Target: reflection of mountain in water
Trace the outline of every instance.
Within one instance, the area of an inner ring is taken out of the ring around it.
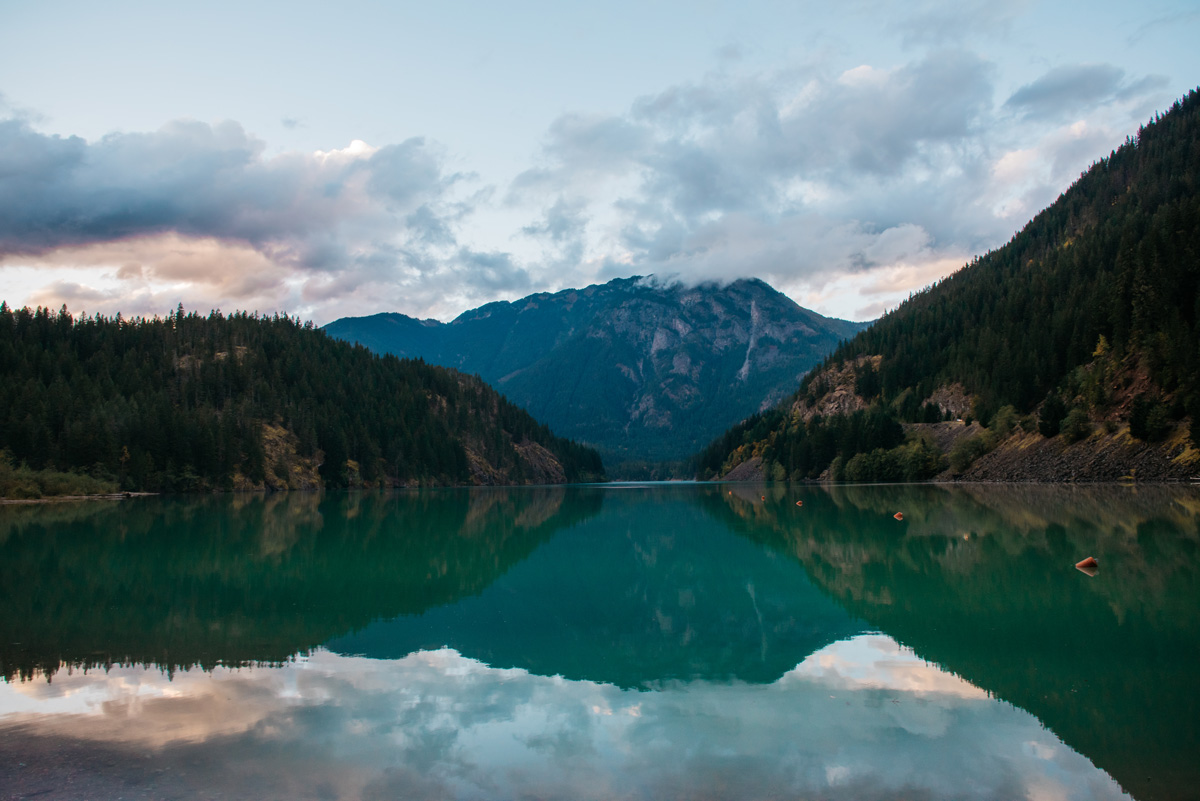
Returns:
[[[787,494],[778,489],[731,495],[708,507],[720,519],[800,560],[814,580],[847,608],[929,659],[1033,714],[1070,745],[1110,773],[1139,799],[1196,797],[1196,755],[1200,753],[1200,695],[1194,687],[1200,649],[1200,494],[1192,488],[977,486],[960,489],[929,487],[851,487]],[[1089,554],[1100,560],[1100,574],[1091,579],[1074,570],[1073,563]],[[905,513],[902,524],[891,517],[896,510]]]
[[[103,666],[118,663],[154,664],[169,670],[184,666],[277,662],[380,618],[416,613],[478,593],[558,531],[598,512],[599,494],[555,488],[519,490],[443,490],[395,494],[232,496],[0,508],[0,674],[7,679],[55,670],[60,666]]]
[[[1191,488],[885,487],[762,489],[696,486],[649,489],[450,490],[376,495],[210,497],[0,509],[0,673],[8,679],[58,668],[132,662],[164,667],[282,661],[325,641],[336,651],[388,658],[443,644],[493,666],[636,687],[693,678],[772,682],[821,647],[862,630],[862,619],[974,684],[1028,711],[1141,799],[1196,796],[1200,701],[1193,683],[1200,652],[1200,493]],[[1089,579],[1072,566],[1089,553],[1100,561],[1100,575]]]
[[[669,679],[737,679],[753,682],[772,682],[819,648],[862,631],[863,627],[811,585],[801,567],[735,535],[695,503],[701,494],[715,499],[720,489],[691,487],[608,491],[602,513],[548,543],[481,594],[425,613],[375,624],[358,633],[328,643],[337,652],[396,659],[416,650],[446,646],[496,667],[520,667],[536,674],[613,683],[623,687],[642,687]]]

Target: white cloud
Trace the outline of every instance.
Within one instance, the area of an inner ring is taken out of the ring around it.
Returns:
[[[573,244],[585,262],[605,265],[596,275],[663,272],[691,281],[750,276],[763,278],[799,298],[821,295],[826,310],[844,315],[871,314],[963,265],[970,256],[1001,244],[1139,121],[1140,105],[1159,83],[1126,79],[1123,72],[1106,68],[1051,71],[1052,80],[1034,82],[998,108],[992,99],[995,66],[964,50],[935,50],[898,65],[860,64],[829,77],[814,67],[740,76],[719,73],[639,99],[622,115],[563,118],[551,128],[538,165],[518,178],[510,202],[545,211],[572,202]],[[1081,80],[1096,89],[1072,104],[1079,114],[1064,124],[1047,115],[1014,116],[1010,110],[1044,100]],[[1020,3],[995,12],[996,25],[1020,13]],[[928,3],[921,14],[954,17],[950,8]],[[539,223],[525,229],[531,236],[550,231]],[[615,188],[616,194],[594,191],[597,184]],[[836,286],[837,301],[826,293]]]
[[[523,291],[529,279],[505,254],[482,251],[458,244],[459,229],[487,193],[465,193],[472,176],[446,171],[440,149],[418,138],[378,148],[357,139],[337,150],[264,156],[266,146],[233,123],[208,124],[182,119],[149,134],[113,134],[93,143],[37,133],[20,119],[0,121],[0,269],[27,284],[30,269],[79,268],[78,280],[59,279],[28,288],[24,300],[106,312],[163,313],[181,302],[190,308],[249,308],[314,313],[415,301],[428,309],[437,307],[450,294],[456,303],[491,298],[494,291]]]
[[[327,321],[337,316],[387,310],[447,318],[482,302],[636,273],[663,272],[690,281],[759,276],[799,299],[820,296],[823,311],[843,316],[868,315],[919,287],[900,283],[939,277],[974,255],[1001,244],[1068,185],[1090,162],[1121,142],[1162,98],[1163,79],[1103,63],[1058,65],[998,99],[998,65],[965,47],[981,29],[1005,30],[1025,9],[1021,2],[957,4],[928,0],[902,14],[912,51],[876,60],[826,54],[767,71],[724,60],[724,69],[634,100],[621,112],[571,111],[554,119],[530,165],[506,186],[490,187],[469,172],[455,171],[442,147],[419,137],[379,147],[357,138],[344,147],[268,155],[267,145],[235,124],[176,120],[151,133],[115,133],[92,142],[37,133],[24,116],[0,121],[0,272],[11,302],[89,303],[89,310],[153,313],[175,306],[284,310]],[[893,13],[867,1],[857,12],[875,16]],[[68,262],[80,271],[64,277]]]

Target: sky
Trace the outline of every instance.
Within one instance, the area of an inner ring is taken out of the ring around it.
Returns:
[[[1200,7],[1192,0],[1057,2],[1014,0],[631,2],[253,3],[76,2],[0,0],[0,297],[10,303],[127,316],[164,314],[172,309],[284,312],[323,324],[339,317],[389,311],[447,320],[484,303],[641,274],[690,283],[759,277],[820,314],[867,321],[1008,239],[1098,160],[1200,82]]]

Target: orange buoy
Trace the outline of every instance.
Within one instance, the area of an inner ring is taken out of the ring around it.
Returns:
[[[803,506],[803,502],[801,501],[797,501],[796,504],[799,507]]]
[[[894,515],[894,519],[901,521],[903,520],[903,514],[899,512],[898,512]]]
[[[763,496],[761,496],[761,500],[764,501],[765,501],[765,495]]]
[[[1093,557],[1090,556],[1079,562],[1074,566],[1082,572],[1090,576],[1095,576],[1098,572],[1098,561]]]

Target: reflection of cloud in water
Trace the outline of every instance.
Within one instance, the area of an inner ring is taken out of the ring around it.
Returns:
[[[987,698],[987,693],[954,675],[935,668],[916,657],[889,637],[881,634],[865,634],[843,642],[835,643],[813,654],[781,679],[781,683],[797,680],[818,682],[847,689],[885,689],[913,694],[938,694],[968,698]]]
[[[864,635],[820,650],[773,684],[672,683],[650,692],[491,668],[449,650],[422,652],[391,662],[321,653],[278,668],[181,672],[171,680],[156,671],[132,668],[54,676],[54,680],[0,686],[0,729],[18,727],[30,734],[79,739],[138,752],[154,747],[158,764],[187,761],[193,782],[235,794],[250,777],[266,795],[283,789],[297,797],[544,797],[585,798],[678,796],[720,798],[775,796],[1083,799],[1124,797],[1117,785],[1027,714],[922,661],[884,635]],[[176,778],[168,769],[154,778],[165,791]],[[211,764],[211,773],[197,779],[195,765]]]

